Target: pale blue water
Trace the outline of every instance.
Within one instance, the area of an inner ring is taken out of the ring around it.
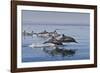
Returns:
[[[65,61],[70,60],[75,60],[90,59],[90,48],[89,44],[90,46],[89,40],[90,42],[89,33],[90,33],[89,29],[90,29],[88,25],[83,25],[82,23],[82,27],[80,23],[80,25],[75,24],[75,26],[74,26],[70,24],[66,25],[68,24],[53,24],[55,25],[51,24],[53,25],[47,24],[24,24],[22,28],[23,28],[22,31],[25,30],[29,32],[33,31],[36,32],[41,32],[45,30],[52,32],[53,31],[56,29],[57,29],[57,32],[61,34],[66,34],[64,35],[70,36],[74,38],[75,38],[78,43],[69,43],[63,47],[67,48],[65,49],[75,49],[77,50],[74,55],[69,57],[70,56],[66,56],[62,57],[61,55],[53,56],[50,55],[43,51],[43,48],[35,48],[27,47],[33,43],[38,43],[40,44],[44,42],[45,40],[45,39],[34,36],[33,37],[31,36],[25,36],[27,37],[22,36],[22,40],[23,38],[22,43],[22,62],[30,62],[45,61],[54,61],[67,60]]]

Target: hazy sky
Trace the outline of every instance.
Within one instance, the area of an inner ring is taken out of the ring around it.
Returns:
[[[25,23],[31,23],[35,24],[33,23],[40,24],[84,24],[89,25],[90,23],[90,14],[88,13],[82,13],[68,12],[56,12],[42,11],[27,10],[22,10],[22,22]]]

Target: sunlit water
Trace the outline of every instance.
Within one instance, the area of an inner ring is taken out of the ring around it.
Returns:
[[[34,35],[32,36],[22,36],[22,62],[31,62],[46,61],[56,61],[67,60],[65,61],[70,60],[82,60],[89,59],[90,57],[90,48],[89,44],[90,45],[89,41],[90,41],[89,35],[90,31],[89,30],[89,26],[84,25],[80,26],[82,25],[74,25],[76,26],[64,24],[65,25],[56,25],[58,24],[51,25],[48,24],[47,26],[46,24],[44,25],[40,24],[42,25],[36,24],[38,25],[34,24],[24,24],[23,27],[22,31],[26,30],[26,31],[30,32],[33,31],[38,33],[39,32],[43,32],[41,31],[48,30],[46,31],[50,32],[55,31],[53,30],[57,29],[57,32],[61,34],[66,34],[64,35],[70,36],[74,38],[75,38],[78,43],[69,43],[64,46],[65,49],[73,49],[71,50],[75,49],[76,51],[74,55],[72,56],[66,56],[62,57],[61,55],[57,55],[53,56],[45,52],[44,52],[42,47],[40,48],[32,48],[28,46],[32,44],[32,43],[37,44],[41,44],[47,40],[48,39],[38,37]]]

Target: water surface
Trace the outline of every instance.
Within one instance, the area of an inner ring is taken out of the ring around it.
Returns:
[[[22,62],[36,62],[40,61],[38,62],[45,61],[56,61],[67,60],[65,61],[70,60],[83,60],[90,59],[90,48],[89,44],[90,46],[89,40],[90,42],[89,33],[90,33],[89,29],[90,29],[88,25],[90,24],[85,25],[87,24],[82,25],[84,24],[80,25],[82,24],[78,25],[80,24],[75,24],[75,26],[74,26],[70,24],[59,24],[61,25],[57,24],[42,24],[24,23],[22,27],[22,31],[26,30],[26,31],[30,32],[33,31],[38,33],[43,31],[45,30],[49,32],[53,32],[56,28],[56,31],[60,34],[64,34],[68,36],[70,36],[74,38],[75,38],[78,43],[69,43],[65,45],[64,46],[65,49],[69,49],[76,50],[75,54],[72,56],[66,56],[62,57],[61,55],[57,55],[53,56],[43,51],[43,48],[32,48],[28,46],[32,44],[32,43],[37,44],[41,44],[45,41],[48,39],[38,37],[36,36],[22,36]]]

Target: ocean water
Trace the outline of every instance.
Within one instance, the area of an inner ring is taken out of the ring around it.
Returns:
[[[45,30],[49,32],[53,32],[56,28],[56,31],[60,34],[65,34],[66,36],[70,36],[74,38],[78,43],[66,43],[63,47],[66,49],[76,50],[74,55],[68,56],[63,56],[60,54],[54,55],[47,53],[43,50],[43,47],[37,48],[28,47],[30,46],[28,45],[35,44],[40,44],[40,45],[47,40],[49,39],[47,38],[43,38],[35,36],[37,35],[29,36],[23,36],[22,34],[22,62],[35,62],[50,61],[58,61],[67,60],[65,61],[70,60],[83,60],[90,59],[90,45],[89,40],[90,42],[90,35],[89,37],[90,32],[89,29],[90,31],[89,25],[85,25],[81,24],[83,25],[79,24],[81,25],[74,24],[76,25],[68,24],[35,24],[29,23],[31,24],[23,24],[22,27],[22,31],[27,30],[25,31],[29,32],[33,31],[37,33],[41,32]],[[51,47],[50,49],[52,49]]]

